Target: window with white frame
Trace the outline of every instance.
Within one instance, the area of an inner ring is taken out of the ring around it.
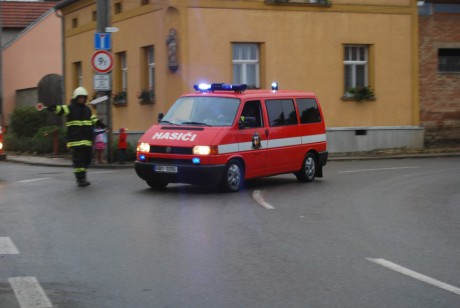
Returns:
[[[153,93],[154,93],[155,75],[155,61],[154,48],[153,46],[149,46],[146,51],[147,52],[147,56],[148,76],[148,84],[149,90]]]
[[[344,45],[344,88],[346,94],[350,92],[349,90],[367,87],[369,86],[368,81],[368,55],[369,49],[367,45]]]
[[[73,83],[75,87],[79,87],[83,85],[82,65],[82,62],[78,61],[80,62],[74,62],[73,65]]]
[[[116,69],[114,77],[114,86],[115,90],[114,101],[119,104],[127,104],[127,87],[128,77],[127,56],[126,52],[120,52],[116,54]]]
[[[127,90],[127,73],[128,75],[127,61],[126,52],[122,52],[121,54],[120,52],[120,63],[121,81],[121,90],[126,92]]]
[[[233,58],[232,56],[233,70],[233,83],[238,84],[247,84],[249,88],[260,88],[260,83],[259,72],[260,68],[259,51],[259,45],[254,43],[233,43],[232,46],[232,50]]]

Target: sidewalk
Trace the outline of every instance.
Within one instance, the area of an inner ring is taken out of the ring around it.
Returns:
[[[419,149],[398,149],[380,150],[364,152],[334,153],[329,153],[328,161],[361,160],[390,159],[417,158],[444,157],[460,157],[460,147],[456,147],[452,148]],[[65,167],[72,167],[70,156],[63,156],[55,157],[48,155],[37,156],[27,155],[7,154],[7,158],[6,161],[42,166]],[[116,163],[100,164],[92,164],[90,168],[104,168],[108,169],[127,168],[134,168],[134,162],[127,162],[122,165]]]

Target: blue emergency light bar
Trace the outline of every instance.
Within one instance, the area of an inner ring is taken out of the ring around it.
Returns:
[[[247,89],[247,85],[245,84],[235,84],[215,83],[210,84],[202,83],[200,84],[195,84],[193,88],[197,91],[203,92],[224,91],[233,91],[239,93],[243,92]]]

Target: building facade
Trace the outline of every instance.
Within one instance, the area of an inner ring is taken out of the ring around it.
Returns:
[[[460,146],[460,25],[460,0],[438,1],[426,1],[420,9],[419,23],[420,39],[420,93],[421,123],[425,128],[425,143],[427,147],[446,146]]]
[[[112,33],[110,54],[114,57],[111,74],[113,99],[111,110],[112,127],[114,131],[126,126],[132,134],[140,134],[155,122],[158,113],[165,112],[180,94],[191,91],[193,84],[204,81],[213,82],[245,83],[254,88],[269,88],[272,81],[278,81],[281,89],[314,91],[322,103],[328,129],[329,148],[330,152],[369,150],[379,148],[406,147],[423,147],[423,129],[419,126],[418,51],[418,21],[417,0],[292,0],[288,1],[268,0],[167,0],[163,1],[141,0],[111,0],[111,25],[119,30]],[[94,93],[94,72],[91,59],[95,51],[94,37],[97,25],[96,0],[65,0],[57,6],[64,16],[65,60],[65,86],[68,99],[75,86],[84,86]]]
[[[53,8],[57,2],[27,1],[0,1],[1,42],[2,48],[0,82],[1,89],[0,118],[0,126],[8,127],[9,123],[9,117],[15,106],[27,104],[32,105],[38,102],[38,85],[41,79],[48,74],[55,74],[62,75],[62,36],[60,18],[55,15]]]

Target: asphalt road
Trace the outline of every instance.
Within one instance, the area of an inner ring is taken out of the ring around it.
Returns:
[[[230,194],[222,193],[216,188],[173,184],[160,192],[152,190],[129,169],[91,169],[89,175],[92,186],[77,188],[70,168],[32,166],[7,162],[0,163],[0,307],[236,307],[460,307],[460,157],[329,162],[324,171],[324,178],[301,185],[292,174],[250,181],[242,192]]]

